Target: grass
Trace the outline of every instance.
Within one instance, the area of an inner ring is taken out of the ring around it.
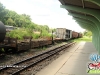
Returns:
[[[37,48],[35,48],[39,51],[46,50],[48,48],[45,46]]]
[[[82,37],[84,38],[80,38],[71,40],[71,41],[76,42],[86,41],[87,42],[92,42],[92,38],[86,37]]]

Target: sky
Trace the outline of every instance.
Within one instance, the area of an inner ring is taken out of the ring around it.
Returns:
[[[75,21],[72,17],[73,16],[68,15],[68,13],[66,9],[62,8],[60,8],[61,2],[60,4],[59,0],[0,0],[0,1],[6,8],[7,9],[15,11],[19,14],[24,14],[24,13],[31,16],[32,22],[33,22],[40,25],[47,25],[51,28],[64,28],[72,30],[79,32],[83,32],[85,30],[81,28]]]

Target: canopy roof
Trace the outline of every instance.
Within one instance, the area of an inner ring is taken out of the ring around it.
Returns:
[[[93,38],[92,42],[93,42],[96,48],[99,52],[100,54],[100,45],[99,47],[100,43],[100,0],[59,0],[61,3],[62,4],[61,7],[66,9],[67,11],[68,9],[69,15],[73,16],[73,17],[80,26],[85,29],[90,30],[93,34]]]
[[[78,6],[83,8],[91,8],[91,9],[97,9],[97,10],[100,9],[100,7],[96,3],[95,4],[94,3],[92,3],[92,1],[97,1],[97,0],[59,0],[63,5],[74,5],[74,6]],[[91,2],[88,2],[91,1]],[[99,1],[99,0],[98,1]]]

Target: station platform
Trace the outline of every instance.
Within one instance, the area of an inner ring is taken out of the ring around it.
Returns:
[[[75,45],[67,49],[67,51],[65,53],[55,60],[50,64],[37,73],[36,75],[100,75],[100,74],[88,74],[87,72],[89,63],[91,62],[90,57],[90,55],[95,53],[98,54],[93,45],[91,42],[82,42],[75,44]]]

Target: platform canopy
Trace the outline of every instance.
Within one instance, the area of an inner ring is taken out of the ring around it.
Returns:
[[[100,0],[58,0],[60,1],[62,5],[59,7],[66,9],[69,13],[69,15],[73,16],[73,17],[79,25],[83,28],[91,31],[93,35],[92,41],[96,49],[99,53],[100,55]]]

